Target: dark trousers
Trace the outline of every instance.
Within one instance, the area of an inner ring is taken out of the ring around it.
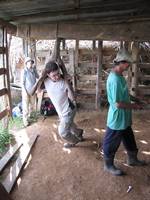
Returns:
[[[124,130],[113,130],[108,127],[107,127],[105,136],[103,142],[103,144],[104,158],[108,159],[110,158],[114,158],[115,154],[117,151],[119,147],[121,142],[123,142],[123,144],[126,150],[129,151],[138,151],[135,139],[132,128],[130,127]]]

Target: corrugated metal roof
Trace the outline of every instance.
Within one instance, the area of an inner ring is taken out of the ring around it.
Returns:
[[[90,22],[108,23],[115,22],[127,22],[133,20],[143,20],[150,20],[150,8],[149,4],[150,4],[148,0],[123,0],[125,1],[117,0],[12,0],[14,1],[8,0],[0,0],[0,18],[12,23],[16,24],[31,23],[45,23],[49,22],[74,21],[79,22],[77,21]]]

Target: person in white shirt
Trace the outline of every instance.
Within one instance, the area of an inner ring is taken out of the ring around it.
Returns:
[[[68,142],[63,145],[67,148],[72,147],[73,147],[78,143],[82,141],[83,141],[83,129],[80,129],[76,127],[78,126],[74,123],[74,119],[76,112],[76,105],[73,93],[71,90],[67,80],[63,79],[60,73],[60,71],[59,67],[57,63],[53,61],[49,61],[46,65],[44,72],[46,75],[46,79],[44,80],[44,84],[49,97],[51,100],[58,114],[60,121],[58,129],[59,135]]]

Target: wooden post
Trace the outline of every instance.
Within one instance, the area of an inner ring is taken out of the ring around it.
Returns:
[[[135,96],[135,98],[137,94],[138,78],[138,69],[137,65],[138,59],[139,50],[139,46],[138,42],[134,42],[132,46],[132,55],[133,61],[134,61],[136,62],[132,64],[132,74],[131,85],[131,89],[130,91],[131,95]]]
[[[102,49],[103,43],[102,41],[98,41],[98,52],[97,67],[97,71],[96,86],[96,96],[95,107],[97,110],[101,109],[101,87],[100,83],[101,85],[102,75]]]
[[[93,45],[92,49],[95,50],[96,48],[96,40],[93,40]]]
[[[75,76],[77,76],[76,72],[77,72],[78,65],[79,53],[79,40],[76,40],[75,52],[75,56],[74,69],[74,88],[76,92],[77,86],[77,77]]]
[[[128,88],[131,88],[132,72],[132,66],[130,66],[127,73],[127,78]],[[124,42],[124,47],[127,51],[131,52],[131,42],[127,41]]]
[[[124,41],[120,41],[120,48],[123,48],[124,43],[122,42]]]
[[[26,58],[29,54],[28,49],[28,41],[26,39],[22,39],[23,45],[23,52]]]
[[[12,71],[12,67],[10,61],[10,58],[9,60],[9,66],[10,78],[10,82],[13,83],[14,81],[13,72]],[[12,35],[10,33],[8,44],[8,53],[9,59],[10,57],[10,48],[12,39]]]
[[[6,73],[7,79],[7,84],[8,94],[9,108],[10,112],[10,116],[12,116],[12,103],[11,96],[10,85],[10,81],[9,66],[9,56],[8,51],[7,36],[7,31],[5,32],[6,36],[5,38],[6,46],[6,63],[7,75]]]
[[[12,115],[12,105],[11,98],[10,85],[9,68],[8,55],[8,51],[7,36],[7,32],[5,28],[3,28],[3,39],[2,37],[3,45],[2,43],[4,50],[2,54],[3,62],[3,68],[6,68],[6,74],[3,74],[4,78],[4,88],[7,88],[7,94],[5,94],[3,95],[3,99],[1,103],[5,108],[5,109],[9,108],[9,114],[8,116],[8,113],[4,116],[2,120],[3,128],[6,128],[7,130],[9,121],[9,115],[11,115]]]
[[[35,66],[36,64],[36,40],[32,38],[31,40],[30,38],[30,47],[29,45],[30,54],[29,54],[31,58],[35,61]]]
[[[76,90],[75,83],[75,54],[74,49],[70,49],[69,52],[69,59],[70,67],[72,70],[71,69],[72,72],[72,77],[73,75],[72,79],[73,89],[75,91]]]
[[[66,47],[66,43],[64,37],[62,40],[62,48],[64,51]]]

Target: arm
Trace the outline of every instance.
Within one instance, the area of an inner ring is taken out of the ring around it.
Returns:
[[[128,110],[135,109],[140,109],[142,108],[140,104],[138,103],[131,103],[129,99],[130,99],[128,96],[128,101],[124,101],[124,92],[122,90],[122,84],[117,78],[117,80],[115,79],[109,82],[108,83],[107,88],[113,102],[118,109],[130,109]]]
[[[26,71],[24,70],[22,71],[22,75],[21,80],[22,78],[21,83],[22,83],[21,86],[22,84],[22,89],[24,89],[27,94],[28,94],[28,93],[25,86],[26,80]]]
[[[140,104],[136,103],[130,103],[120,102],[116,102],[116,106],[117,108],[126,109],[142,109],[142,106]]]
[[[66,81],[67,89],[67,91],[68,97],[73,104],[76,105],[75,97],[72,90],[71,90],[69,85]]]

